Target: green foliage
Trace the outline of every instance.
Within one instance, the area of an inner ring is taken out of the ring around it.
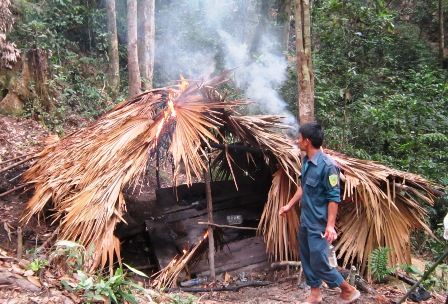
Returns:
[[[430,290],[437,291],[444,291],[448,289],[448,264],[439,264],[436,268],[432,273],[430,273],[426,279],[422,281],[422,285],[426,288]],[[425,272],[432,266],[429,263],[425,265],[425,271],[423,272],[418,269],[412,265],[400,265],[400,268],[408,274],[412,278],[416,280],[420,280]]]
[[[446,144],[448,137],[448,97],[447,72],[436,69],[437,58],[420,35],[421,30],[414,24],[400,20],[396,11],[387,8],[383,1],[348,1],[334,0],[319,2],[314,11],[315,20],[314,24],[318,47],[313,55],[316,78],[316,102],[317,116],[325,125],[327,132],[327,144],[334,148],[359,157],[378,160],[402,169],[422,174],[437,181],[447,177],[448,167]]]
[[[40,97],[35,94],[31,95],[25,106],[25,116],[32,117],[42,122],[51,129],[59,133],[63,132],[63,125],[70,114],[75,113],[88,117],[96,117],[111,107],[106,86],[106,74],[100,71],[107,71],[107,36],[105,12],[96,1],[68,0],[19,0],[16,4],[19,14],[17,22],[11,34],[12,38],[21,49],[24,54],[30,49],[37,48],[49,51],[48,74],[48,80],[45,84],[48,88],[50,96],[54,101],[55,109],[51,114],[42,108]],[[31,83],[30,92],[34,90],[33,83]]]
[[[380,282],[384,282],[388,275],[393,274],[393,269],[388,267],[389,257],[388,259],[390,249],[386,247],[379,247],[372,251],[369,256],[369,261],[368,266],[371,274],[375,281]]]
[[[448,265],[446,264],[441,264],[436,267],[436,268],[422,283],[425,288],[436,291],[444,291],[448,290]],[[432,264],[426,264],[425,267],[425,271],[432,266],[430,265]]]
[[[108,278],[105,278],[101,276],[91,276],[79,270],[77,273],[78,283],[75,283],[67,281],[62,281],[61,283],[64,288],[70,291],[82,292],[84,300],[89,302],[92,301],[101,301],[108,300],[114,303],[122,303],[126,301],[130,303],[138,303],[132,292],[138,291],[143,292],[143,288],[126,278],[126,275],[121,267],[116,269],[114,275]]]
[[[405,171],[417,173],[446,186],[448,178],[448,71],[439,69],[436,50],[431,48],[429,41],[434,21],[435,1],[419,1],[409,7],[386,5],[386,1],[353,1],[332,0],[316,2],[313,9],[313,36],[315,47],[313,51],[313,61],[315,76],[315,86],[316,118],[325,125],[327,146],[358,158],[376,160]],[[293,110],[296,106],[296,72],[291,68],[288,81],[281,91]],[[434,230],[448,210],[442,210],[446,202],[444,198],[433,208],[428,206],[429,221]],[[431,28],[426,27],[430,22]]]
[[[173,304],[193,304],[197,303],[198,299],[192,295],[186,295],[188,296],[175,294],[170,296],[170,303]]]
[[[27,269],[31,270],[35,272],[39,272],[43,269],[48,265],[48,261],[45,259],[35,258],[31,263],[27,265]]]

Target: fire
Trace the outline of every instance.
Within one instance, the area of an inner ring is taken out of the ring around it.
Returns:
[[[167,104],[168,104],[168,108],[171,113],[171,117],[175,117],[176,115],[176,111],[174,106],[174,102],[171,100],[169,100]]]
[[[156,136],[156,138],[158,138],[163,128],[164,123],[165,119],[165,118],[162,120],[161,120],[157,127]]]
[[[173,100],[172,99],[172,98],[170,93],[169,99],[167,103],[167,107],[163,112],[163,117],[159,124],[158,124],[156,132],[156,138],[158,138],[161,132],[166,121],[171,117],[176,117],[176,112]]]
[[[180,76],[180,80],[181,78],[179,86],[181,91],[185,91],[189,85],[189,82],[185,80],[185,79],[181,74]]]
[[[208,236],[208,231],[206,231],[203,237],[203,239],[206,239]]]
[[[187,253],[187,250],[184,249],[182,250],[184,255]]]

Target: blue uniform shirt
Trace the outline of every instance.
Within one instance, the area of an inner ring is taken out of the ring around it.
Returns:
[[[300,220],[301,226],[307,227],[313,230],[319,230],[324,231],[327,225],[328,209],[328,203],[333,202],[340,203],[339,170],[331,158],[319,150],[311,160],[306,155],[303,161],[301,176],[301,185],[303,192],[301,202],[301,213]]]

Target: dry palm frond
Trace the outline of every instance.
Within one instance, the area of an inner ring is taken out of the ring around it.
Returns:
[[[182,270],[196,257],[196,255],[201,249],[205,243],[205,240],[208,240],[208,234],[205,234],[204,237],[199,240],[197,244],[192,247],[189,251],[184,251],[182,255],[176,257],[164,268],[152,276],[153,280],[152,282],[152,286],[158,289],[165,288],[169,288],[175,286],[177,282],[177,279]]]
[[[410,231],[416,228],[425,229],[428,233],[433,234],[423,220],[427,214],[421,203],[433,204],[435,198],[432,192],[436,185],[416,175],[392,169],[379,163],[351,158],[327,149],[327,153],[333,157],[340,167],[345,177],[345,183],[343,193],[343,200],[350,198],[350,203],[343,204],[339,215],[339,226],[341,237],[337,247],[340,251],[340,257],[344,256],[344,265],[356,261],[364,271],[370,251],[378,247],[385,246],[392,249],[390,253],[390,261],[392,265],[403,263],[410,263]]]
[[[201,146],[202,142],[216,141],[216,137],[210,130],[216,129],[215,125],[220,123],[218,116],[220,112],[229,111],[238,104],[206,100],[203,92],[204,86],[191,86],[183,92],[170,88],[164,90],[154,90],[138,96],[132,100],[121,103],[90,126],[78,131],[50,146],[40,153],[38,161],[24,175],[26,181],[35,185],[35,193],[28,203],[22,220],[27,223],[32,215],[39,214],[50,200],[55,211],[54,218],[61,221],[61,234],[58,238],[76,241],[87,247],[94,245],[96,255],[91,269],[105,265],[108,260],[110,268],[115,255],[120,256],[118,240],[113,234],[116,224],[123,220],[122,216],[125,211],[125,203],[122,192],[124,186],[139,177],[146,167],[147,162],[165,133],[171,132],[170,127],[174,125],[173,138],[169,149],[173,156],[177,168],[182,161],[187,169],[187,177],[190,182],[193,174],[200,177],[205,166],[204,159],[206,155]],[[162,93],[176,97],[171,105],[160,111],[159,107],[164,104]]]
[[[300,160],[298,150],[294,143],[284,135],[278,131],[290,128],[287,126],[282,124],[282,117],[270,115],[258,116],[248,116],[228,115],[227,122],[229,127],[232,131],[234,135],[242,141],[248,142],[254,146],[259,147],[263,150],[267,151],[276,158],[277,161],[291,180],[295,181],[296,176],[300,170]]]
[[[297,188],[297,181],[292,181],[286,174],[281,167],[273,176],[272,185],[268,196],[268,200],[266,204],[258,227],[259,231],[263,234],[267,249],[271,256],[275,260],[297,260],[298,256],[297,235],[299,224],[299,220],[298,215],[295,209],[283,216],[278,215],[281,207],[286,205],[294,194]]]

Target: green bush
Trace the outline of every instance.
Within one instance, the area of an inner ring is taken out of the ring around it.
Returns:
[[[386,281],[387,276],[393,273],[393,269],[388,267],[389,260],[388,256],[389,256],[390,249],[386,247],[379,247],[372,251],[369,256],[368,267],[371,274],[374,280],[381,283]]]

